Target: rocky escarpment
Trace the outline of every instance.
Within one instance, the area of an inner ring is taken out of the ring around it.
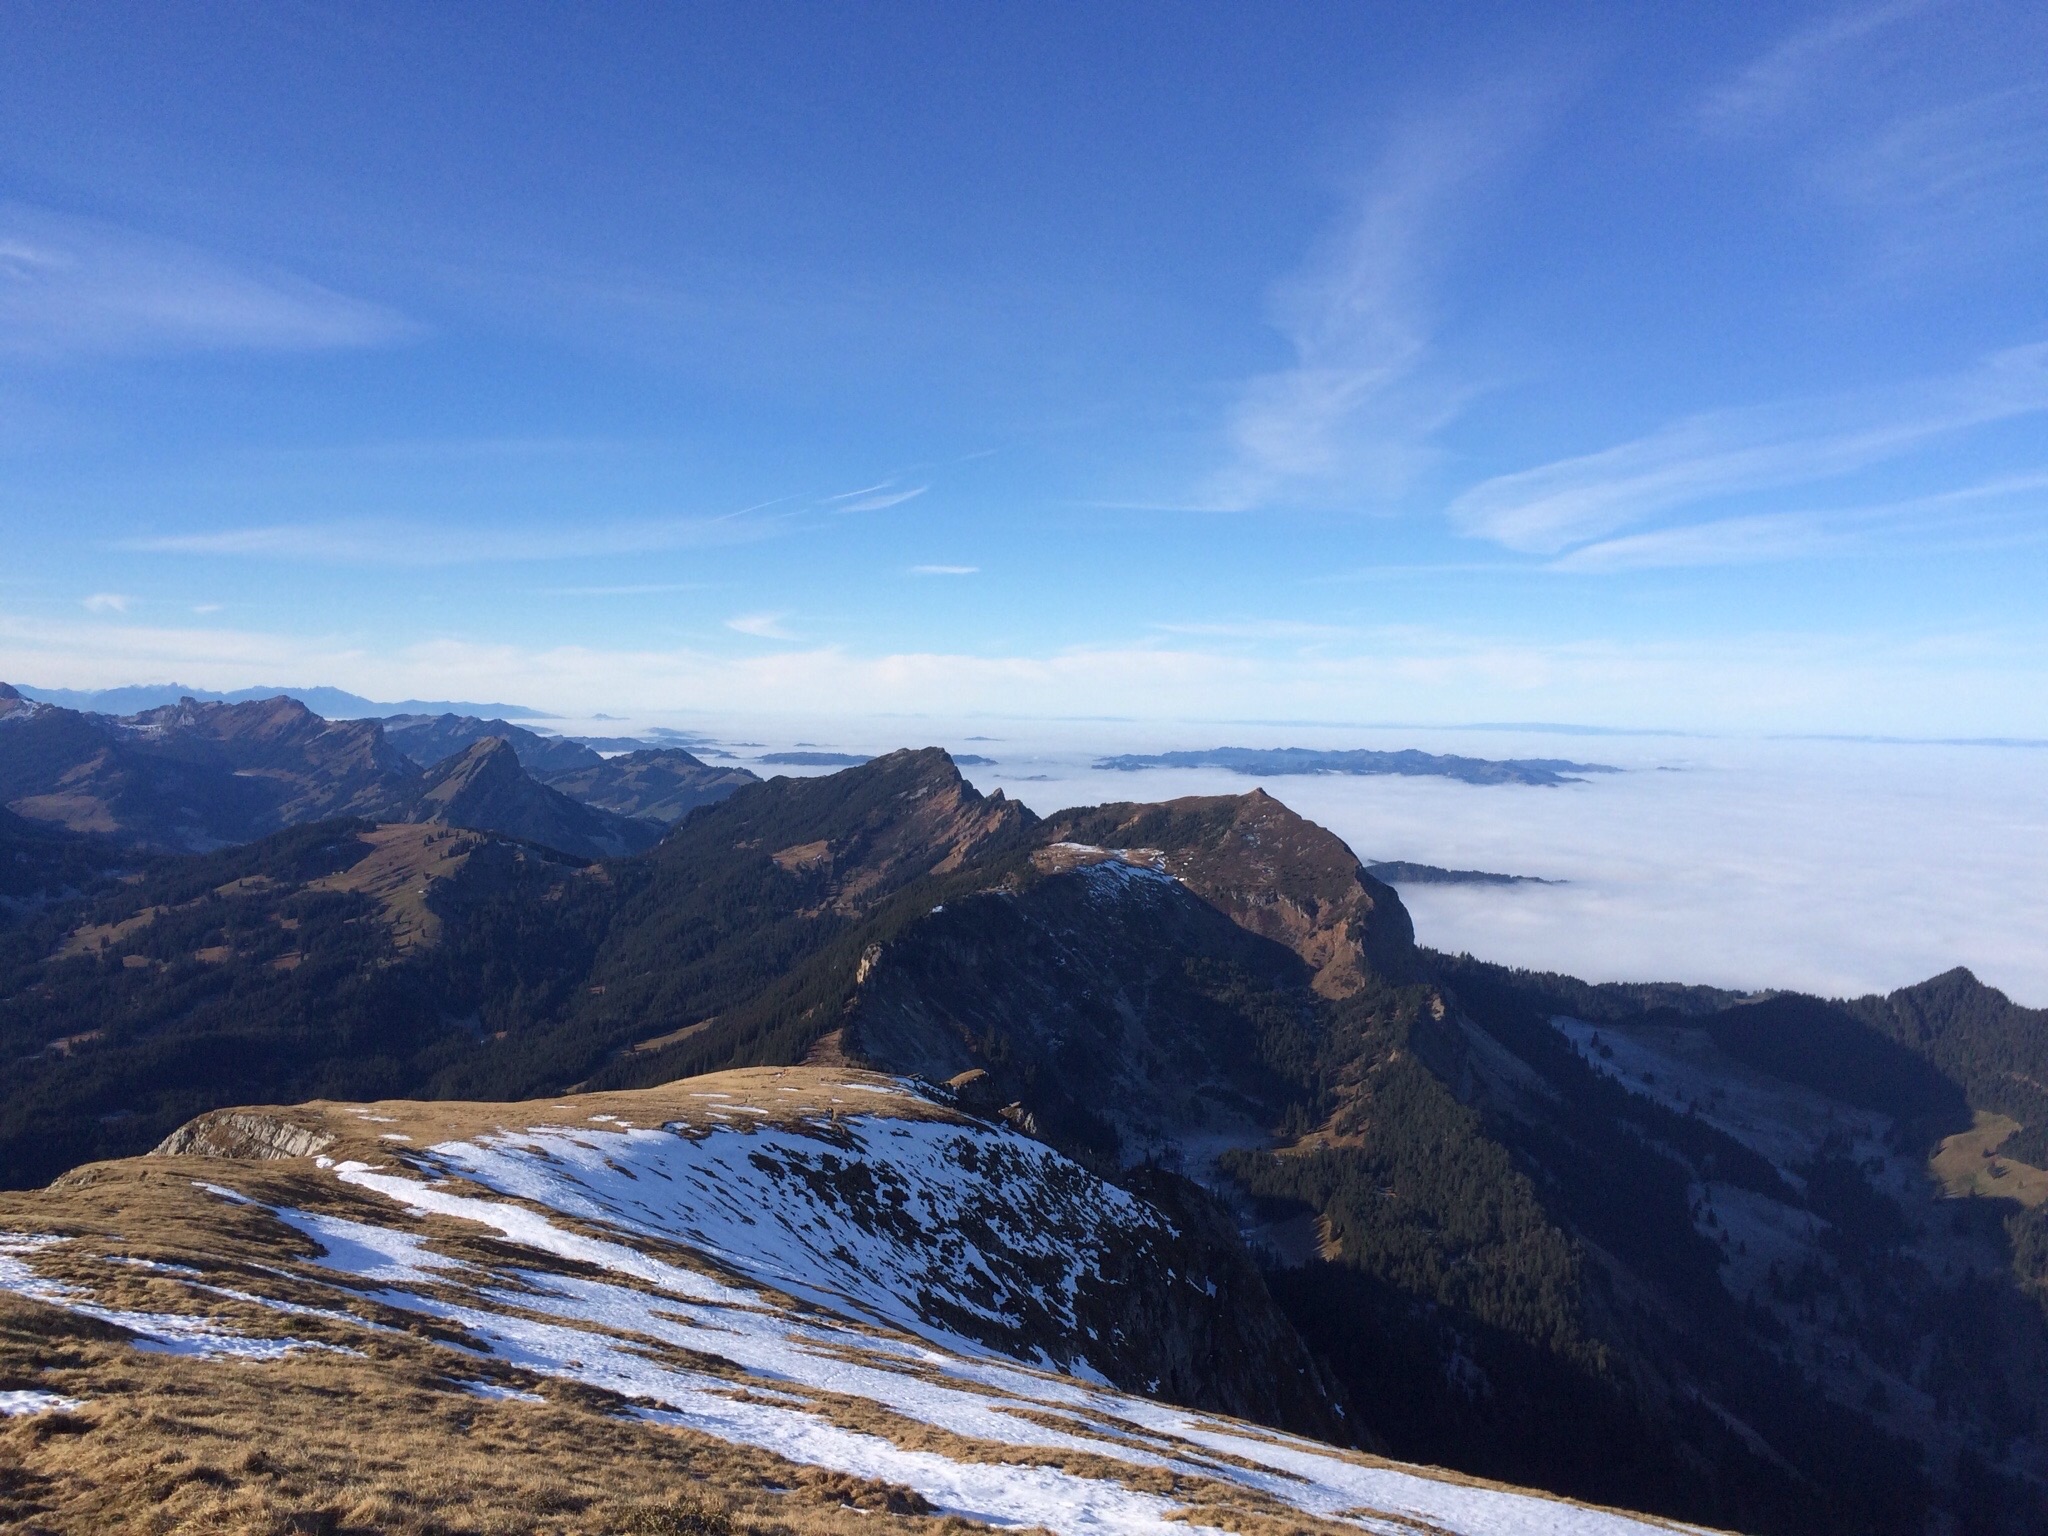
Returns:
[[[976,1069],[989,1074],[984,1092],[1001,1104],[1015,1102],[1052,1141],[1124,1168],[1162,1158],[1178,1163],[1187,1145],[1263,1145],[1277,1112],[1278,1088],[1258,1056],[1259,1006],[1296,1009],[1307,995],[1308,970],[1289,948],[1242,929],[1171,876],[1119,861],[1103,860],[1026,884],[958,897],[913,922],[865,956],[841,1038],[847,1055],[879,1069],[943,1081]]]
[[[952,873],[1009,848],[1024,846],[1036,832],[1037,818],[999,791],[985,797],[964,779],[942,748],[892,752],[842,774],[806,779],[778,778],[726,802],[719,819],[707,821],[702,837],[732,837],[732,847],[765,854],[781,871],[806,877],[836,913],[851,916],[868,909],[915,879]]]
[[[193,1156],[262,1160],[312,1157],[335,1145],[336,1135],[270,1112],[247,1110],[215,1111],[192,1120],[164,1139],[149,1155],[160,1157]]]
[[[1313,969],[1315,990],[1336,999],[1354,994],[1372,977],[1403,983],[1420,974],[1411,920],[1393,888],[1369,874],[1339,837],[1302,817],[1260,789],[1243,796],[1189,798],[1157,804],[1115,804],[1061,813],[1046,824],[1047,841],[1108,849],[1156,850],[1158,867],[1177,878],[1241,926],[1292,948]]]

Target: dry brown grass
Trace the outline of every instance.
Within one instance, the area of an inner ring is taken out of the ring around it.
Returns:
[[[0,1528],[21,1533],[276,1536],[291,1532],[593,1536],[633,1532],[680,1532],[692,1536],[821,1536],[866,1529],[858,1509],[920,1514],[923,1503],[907,1491],[793,1467],[771,1455],[621,1417],[598,1395],[564,1390],[543,1404],[489,1401],[452,1388],[423,1349],[399,1347],[371,1360],[309,1352],[264,1365],[144,1354],[52,1309],[0,1297],[0,1373],[86,1401],[81,1411],[0,1422]]]
[[[2013,1199],[2030,1208],[2048,1201],[2048,1171],[1998,1155],[1997,1148],[2019,1128],[2019,1123],[2005,1116],[1978,1110],[1971,1130],[1943,1139],[1930,1161],[1932,1169],[1950,1197],[1978,1196]]]
[[[438,939],[442,920],[429,908],[428,895],[434,883],[459,875],[475,849],[489,840],[484,835],[434,825],[383,824],[361,835],[372,851],[347,870],[311,882],[307,889],[358,892],[377,900],[396,947],[402,951],[432,946]]]
[[[471,1351],[460,1327],[337,1285],[309,1240],[263,1207],[297,1207],[422,1234],[441,1253],[495,1277],[498,1307],[518,1309],[519,1271],[574,1273],[640,1289],[639,1282],[507,1241],[471,1221],[399,1213],[388,1199],[345,1184],[304,1157],[255,1161],[180,1156],[91,1165],[36,1193],[0,1194],[0,1232],[55,1234],[67,1240],[28,1255],[35,1273],[119,1309],[204,1315],[244,1336],[301,1339],[320,1346],[265,1363],[145,1352],[120,1330],[71,1311],[0,1292],[0,1390],[29,1387],[81,1400],[79,1411],[0,1421],[0,1530],[58,1536],[107,1531],[218,1536],[530,1534],[556,1536],[816,1536],[871,1529],[877,1517],[963,1534],[977,1526],[933,1513],[915,1491],[792,1463],[773,1454],[641,1420],[621,1397],[574,1382],[535,1376]],[[714,1125],[718,1106],[762,1108],[727,1124],[808,1123],[830,1136],[833,1116],[958,1117],[882,1078],[840,1069],[752,1069],[645,1090],[506,1105],[432,1103],[318,1104],[261,1112],[335,1138],[329,1153],[389,1164],[436,1141],[538,1126]],[[1018,1420],[1173,1455],[1179,1468],[1141,1467],[1100,1453],[973,1438],[919,1421],[885,1402],[776,1381],[829,1423],[961,1463],[1036,1464],[1162,1497],[1199,1523],[1254,1536],[1332,1536],[1357,1527],[1313,1518],[1226,1477],[1236,1460],[1115,1419],[1085,1425],[965,1379],[945,1377],[946,1387],[1007,1402]],[[732,1363],[630,1334],[630,1346],[665,1365],[724,1380],[738,1397],[761,1380]],[[127,1260],[191,1266],[208,1284],[343,1315],[288,1315]],[[682,1245],[641,1238],[634,1245],[664,1260],[738,1279]],[[873,1366],[859,1324],[836,1322],[843,1344],[811,1343]],[[540,1402],[479,1397],[468,1388],[478,1382],[542,1395]],[[233,1188],[261,1204],[235,1205],[195,1186],[195,1179]],[[618,1237],[553,1211],[557,1226]],[[1381,1515],[1388,1528],[1428,1532],[1430,1526]],[[1434,1474],[1470,1486],[1499,1488],[1480,1479]],[[1217,1421],[1251,1439],[1267,1432]]]
[[[717,1127],[827,1125],[835,1118],[881,1115],[897,1119],[963,1123],[965,1116],[907,1090],[895,1079],[849,1067],[748,1068],[705,1075],[648,1089],[566,1095],[527,1102],[383,1101],[361,1104],[318,1101],[296,1106],[264,1106],[221,1113],[240,1116],[261,1115],[335,1139],[326,1149],[331,1157],[386,1163],[434,1143],[544,1127],[600,1131],[680,1125],[708,1131]],[[393,1135],[409,1138],[402,1143],[384,1139]]]
[[[120,1329],[43,1303],[0,1292],[0,1388],[33,1388],[80,1400],[78,1412],[0,1420],[0,1531],[70,1536],[114,1531],[202,1536],[368,1536],[680,1534],[684,1536],[826,1536],[872,1529],[872,1511],[921,1518],[923,1502],[907,1490],[795,1466],[772,1455],[632,1418],[620,1399],[567,1382],[529,1380],[488,1360],[451,1352],[445,1326],[359,1298],[346,1306],[383,1332],[236,1303],[118,1260],[135,1257],[202,1268],[210,1282],[310,1305],[340,1308],[346,1293],[285,1274],[310,1246],[260,1208],[228,1204],[193,1187],[192,1175],[210,1171],[259,1198],[368,1218],[378,1206],[296,1162],[201,1165],[183,1159],[101,1165],[57,1190],[0,1197],[0,1230],[53,1232],[70,1240],[36,1252],[33,1267],[47,1280],[83,1287],[109,1307],[207,1314],[248,1335],[289,1335],[354,1351],[307,1350],[263,1364],[140,1351]],[[426,1223],[439,1245],[474,1263],[504,1262],[512,1252],[463,1223]],[[462,1385],[480,1379],[543,1393],[544,1403],[478,1398]],[[692,1358],[692,1368],[718,1371],[720,1363]],[[516,1251],[524,1268],[543,1256]],[[918,1518],[932,1528],[964,1522]]]
[[[297,1274],[312,1245],[259,1206],[229,1204],[193,1185],[202,1174],[266,1203],[391,1222],[389,1203],[351,1189],[295,1159],[264,1163],[158,1158],[95,1166],[48,1191],[0,1197],[0,1229],[66,1237],[32,1256],[43,1279],[79,1288],[110,1308],[206,1315],[247,1336],[293,1337],[329,1346],[262,1363],[145,1353],[112,1325],[0,1292],[0,1388],[30,1387],[81,1400],[80,1411],[0,1422],[0,1529],[53,1534],[132,1530],[152,1536],[283,1536],[287,1533],[575,1533],[680,1532],[687,1536],[803,1536],[849,1530],[876,1515],[965,1530],[968,1522],[937,1518],[915,1491],[787,1462],[771,1454],[631,1418],[629,1405],[603,1391],[508,1370],[487,1358],[452,1352],[460,1331]],[[1046,1465],[1205,1507],[1209,1521],[1255,1536],[1335,1530],[1248,1490],[1088,1454],[970,1439],[902,1416],[863,1398],[809,1391],[813,1410],[829,1422],[958,1461]],[[491,1269],[581,1268],[485,1235],[472,1224],[431,1217],[410,1223],[450,1256]],[[210,1284],[353,1314],[376,1331],[343,1320],[284,1315],[124,1261],[139,1259],[200,1269]],[[646,1354],[744,1387],[750,1378],[735,1366],[644,1339]],[[480,1380],[543,1394],[543,1403],[477,1398],[462,1383]]]

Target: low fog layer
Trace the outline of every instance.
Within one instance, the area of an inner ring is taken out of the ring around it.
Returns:
[[[1569,972],[1592,980],[1667,979],[1747,988],[1786,987],[1840,996],[1892,989],[1961,964],[2030,1006],[2048,1003],[2048,751],[2015,748],[1607,737],[1571,743],[1574,752],[1631,770],[1564,787],[1474,786],[1441,779],[1296,777],[1268,781],[1269,792],[1341,834],[1361,856],[1563,879],[1562,887],[1409,885],[1402,892],[1424,944],[1506,963]],[[1247,779],[1205,769],[1104,774],[1043,763],[1048,780],[1022,783],[998,770],[974,769],[977,784],[1005,788],[1039,811],[1089,801],[1244,791]],[[1560,739],[1406,731],[1400,739],[1428,750],[1527,756]]]
[[[1427,945],[1595,980],[1657,979],[1850,995],[1894,989],[1961,964],[2029,1006],[2048,1001],[2048,749],[1655,736],[1568,736],[1545,732],[996,723],[868,722],[831,727],[812,721],[732,732],[757,744],[733,748],[742,762],[795,741],[860,753],[929,742],[991,761],[964,769],[983,791],[1000,788],[1042,813],[1077,804],[1247,791],[1255,783],[1344,836],[1360,856],[1568,881],[1561,886],[1407,886],[1402,892]],[[1629,771],[1564,786],[1474,785],[1429,778],[1292,776],[1261,781],[1217,769],[1091,770],[1101,755],[1224,745],[1399,749],[1491,757],[1570,757],[1615,764]]]

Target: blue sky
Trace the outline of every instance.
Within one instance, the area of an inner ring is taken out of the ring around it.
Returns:
[[[1247,6],[0,6],[0,676],[40,685],[333,683],[373,695],[513,699],[556,710],[1102,715],[1188,720],[1558,720],[1617,726],[2048,736],[2048,11],[2033,3],[1926,2],[1807,7]]]

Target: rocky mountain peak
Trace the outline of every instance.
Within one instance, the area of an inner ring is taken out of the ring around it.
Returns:
[[[1369,974],[1401,982],[1418,973],[1412,922],[1394,889],[1370,875],[1341,838],[1299,815],[1259,788],[1240,796],[1190,797],[1159,804],[1115,804],[1061,813],[1045,825],[1046,839],[1104,847],[1158,849],[1161,867],[1244,928],[1292,948],[1313,969],[1318,993],[1339,998],[1359,991]]]
[[[487,736],[439,764],[428,774],[422,793],[422,800],[447,804],[465,795],[503,791],[515,787],[522,774],[516,755],[507,739]]]
[[[512,744],[502,737],[483,737],[427,774],[420,793],[405,820],[503,832],[581,857],[607,857],[642,851],[659,839],[660,825],[617,815],[585,805],[531,777],[521,765]]]
[[[1021,848],[1031,842],[1038,824],[1030,810],[998,793],[984,796],[966,781],[943,748],[895,751],[843,772],[812,778],[778,778],[744,789],[716,809],[691,819],[689,844],[677,844],[678,857],[688,856],[698,835],[741,850],[760,850],[788,872],[808,872],[825,880],[825,901],[844,914],[863,910],[910,881],[928,875],[949,873],[1011,844]]]
[[[197,700],[187,695],[175,704],[144,711],[126,719],[131,729],[160,734],[187,733],[218,740],[278,738],[320,731],[327,724],[299,701],[285,694],[273,698],[237,704]]]
[[[339,780],[347,785],[337,801],[331,793],[315,795],[320,814],[340,810],[375,813],[398,792],[397,780],[410,780],[417,770],[385,740],[381,725],[373,720],[330,722],[288,694],[270,698],[239,703],[200,701],[190,698],[121,719],[120,727],[159,749],[190,761],[211,762],[243,772],[250,770]],[[359,800],[365,789],[372,789],[372,802]]]

